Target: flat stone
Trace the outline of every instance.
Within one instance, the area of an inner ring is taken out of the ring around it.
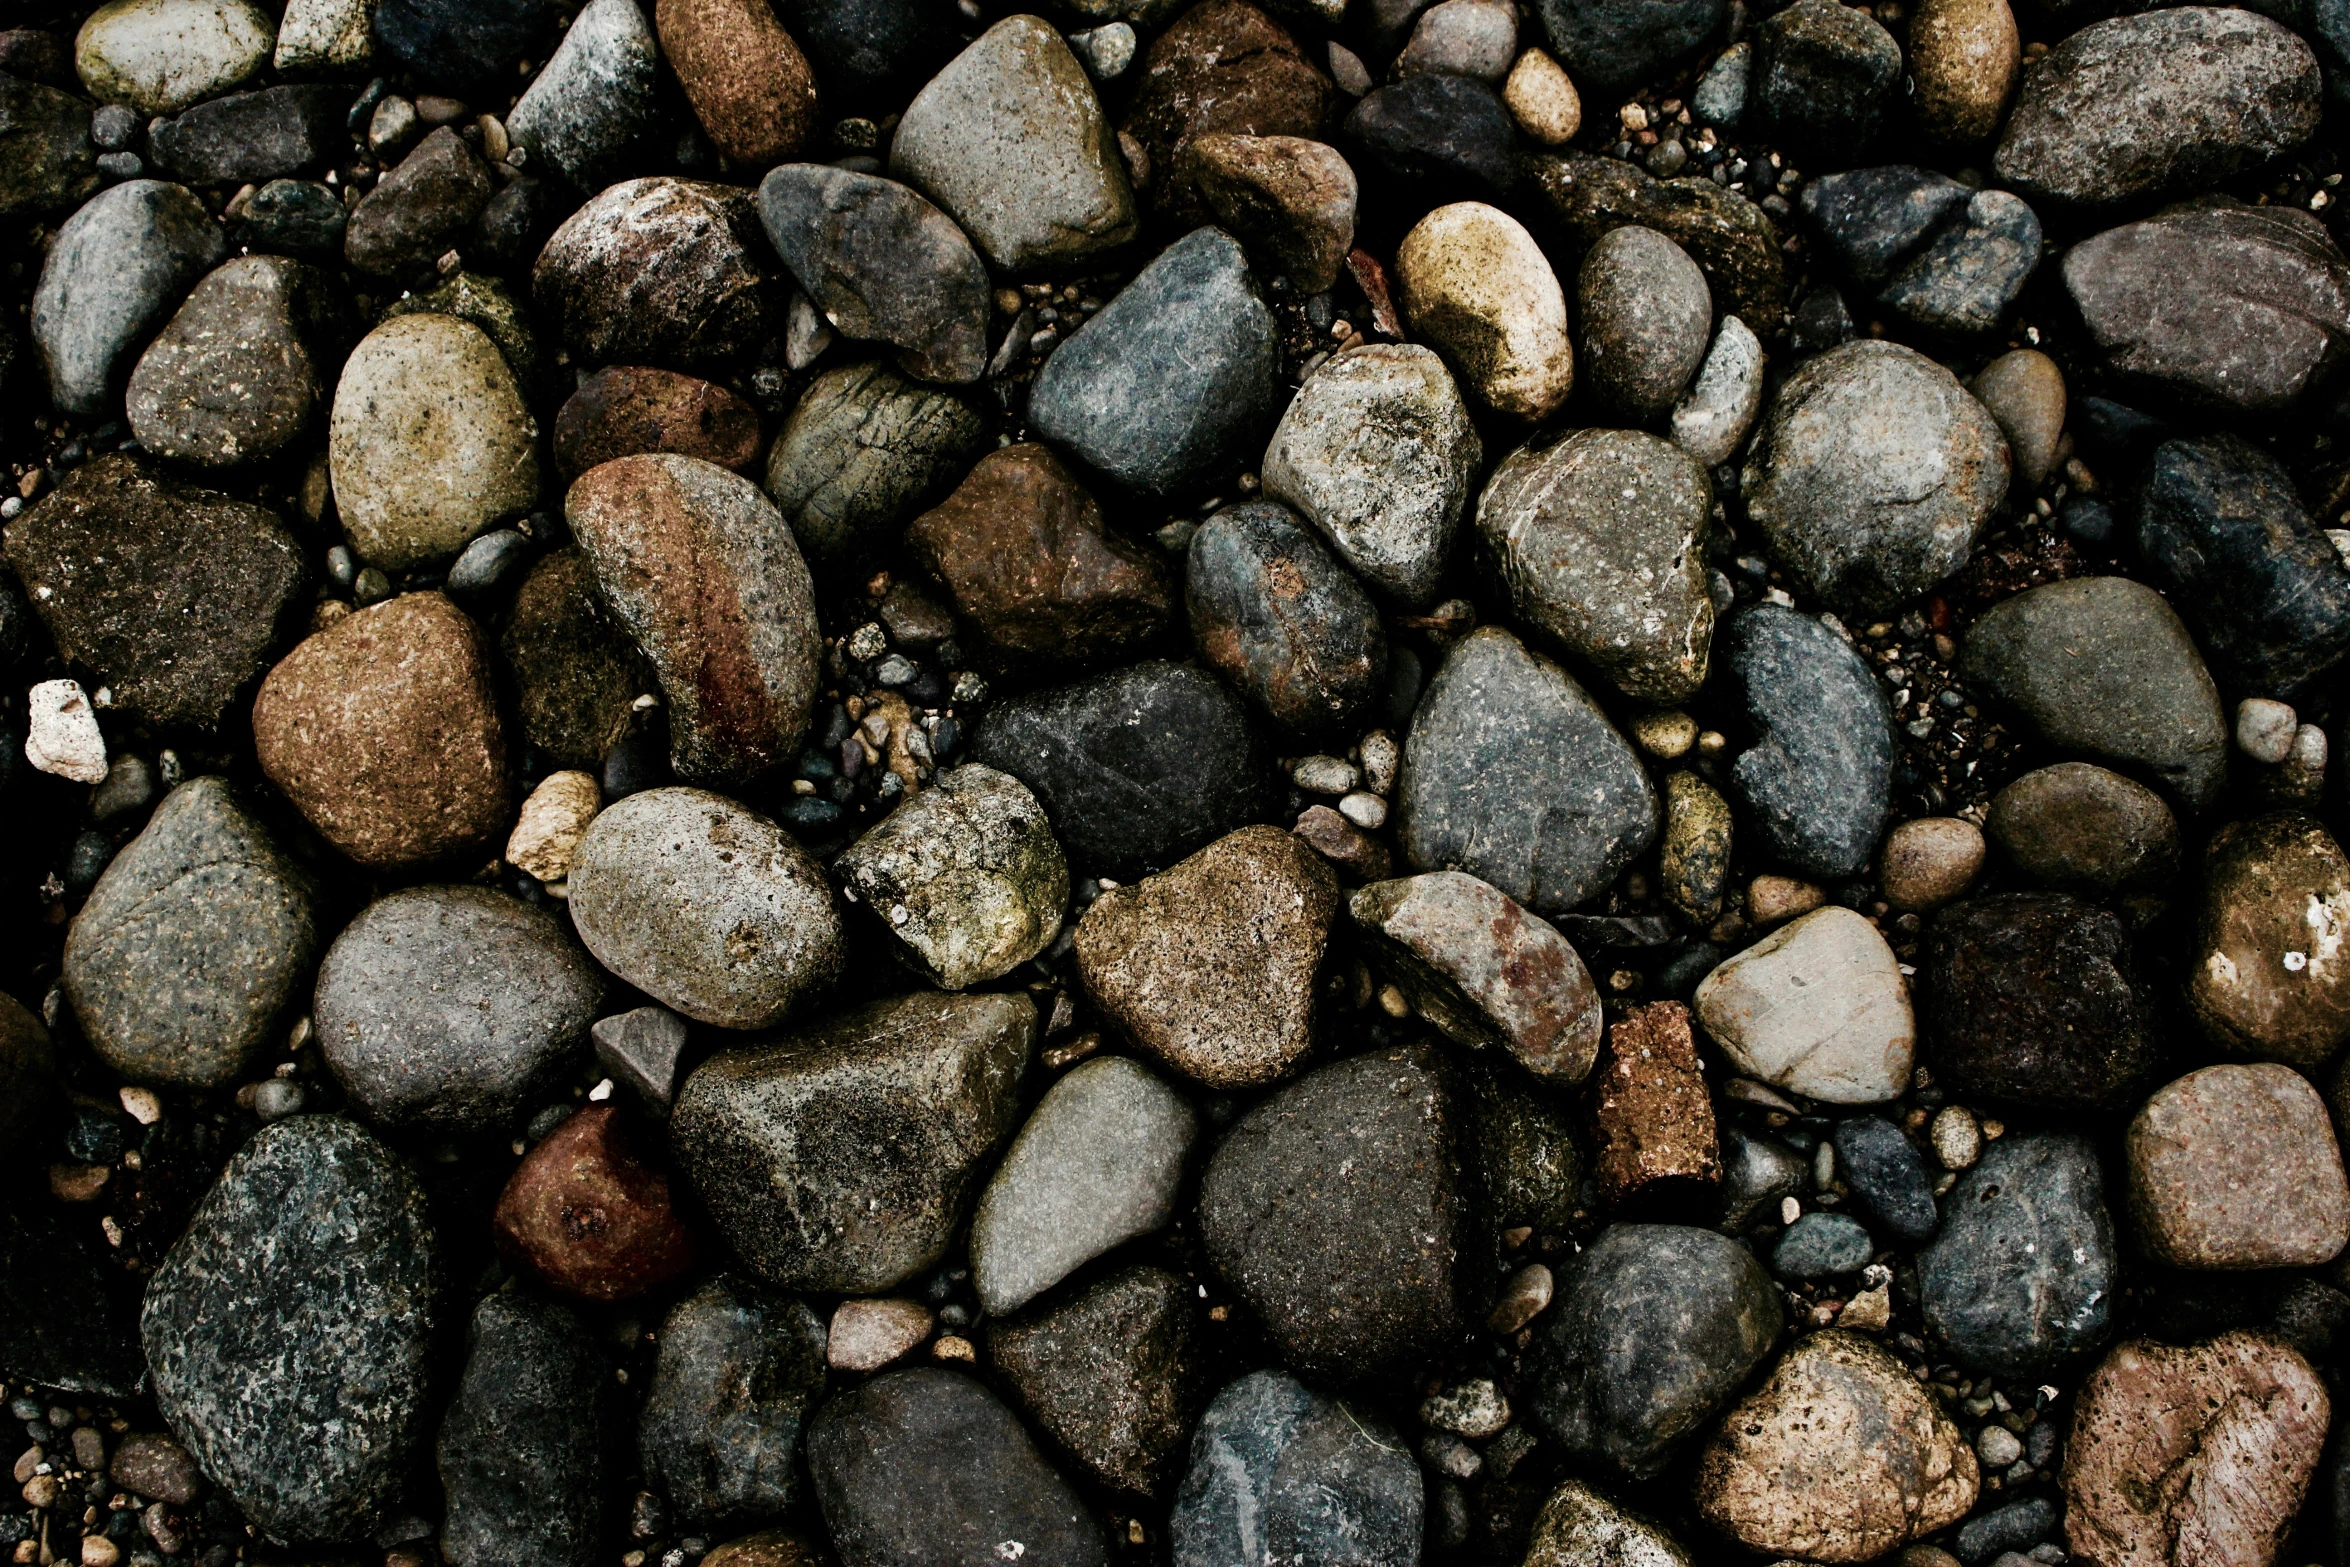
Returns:
[[[758,410],[722,386],[671,371],[625,366],[603,369],[585,381],[564,401],[552,428],[552,452],[558,479],[566,485],[605,461],[642,453],[670,452],[699,458],[741,472],[753,471],[762,453]]]
[[[759,212],[765,232],[788,268],[832,327],[848,338],[896,346],[898,366],[918,379],[962,384],[977,380],[987,365],[990,285],[985,265],[955,222],[910,188],[895,181],[817,164],[794,163],[771,170],[759,187]]]
[[[1440,207],[1421,219],[1406,235],[1395,256],[1403,309],[1413,333],[1435,347],[1475,399],[1507,418],[1533,423],[1559,410],[1573,388],[1575,368],[1564,293],[1550,263],[1523,225],[1497,208],[1473,200]]]
[[[1354,575],[1284,507],[1264,501],[1222,508],[1193,534],[1186,558],[1185,595],[1193,642],[1203,660],[1246,693],[1276,723],[1303,737],[1356,734],[1387,692],[1387,640],[1377,606]]]
[[[1601,156],[1564,152],[1529,157],[1526,164],[1531,195],[1543,201],[1578,253],[1596,243],[1607,232],[1630,223],[1651,228],[1676,242],[1700,266],[1721,314],[1735,314],[1761,335],[1776,331],[1786,315],[1786,279],[1778,229],[1755,203],[1698,175],[1660,181],[1629,162]]]
[[[770,449],[764,487],[788,521],[806,559],[819,572],[852,572],[894,545],[904,523],[952,489],[985,447],[985,424],[977,410],[948,392],[908,381],[880,362],[824,370],[810,383]]]
[[[0,83],[0,217],[51,216],[77,206],[98,187],[89,106],[66,92],[8,73]]]
[[[804,1301],[758,1289],[747,1281],[725,1276],[710,1280],[669,1310],[658,1329],[659,1347],[637,1432],[637,1448],[647,1482],[667,1498],[680,1525],[727,1530],[790,1512],[803,1496],[797,1454],[806,1417],[824,1390],[828,1335],[823,1321]]]
[[[2301,815],[2267,815],[2223,826],[2206,849],[2201,898],[2187,990],[2188,1004],[2208,1037],[2228,1051],[2312,1071],[2331,1058],[2350,1035],[2350,975],[2339,952],[2350,929],[2350,860],[2320,823]]]
[[[517,687],[516,707],[526,741],[559,766],[597,770],[627,730],[635,698],[659,690],[657,674],[615,620],[595,586],[593,572],[583,552],[575,547],[552,552],[533,564],[510,604],[499,648]]]
[[[1581,1479],[1569,1479],[1550,1495],[1535,1522],[1523,1567],[1575,1567],[1588,1562],[1605,1562],[1622,1567],[1691,1567],[1692,1558],[1664,1527],[1607,1499]]]
[[[1909,1086],[1916,1034],[1907,992],[1890,947],[1869,920],[1842,906],[1827,906],[1790,922],[1713,970],[1697,987],[1693,1005],[1708,1034],[1740,1070],[1772,1086],[1835,1104],[1872,1104],[1892,1099]]]
[[[715,374],[783,337],[787,293],[760,226],[753,193],[732,187],[660,176],[623,181],[596,194],[554,230],[531,273],[534,301],[576,359],[587,365],[651,365],[701,375]]]
[[[2006,1378],[2044,1377],[2103,1344],[2109,1336],[2122,1265],[2096,1150],[2088,1138],[2069,1130],[2011,1134],[1990,1145],[1984,1157],[1963,1175],[1946,1200],[1943,1231],[1918,1257],[1918,1305],[1937,1344],[1969,1371]]]
[[[660,45],[705,133],[729,160],[754,172],[798,157],[817,127],[819,86],[804,53],[770,6],[751,0],[658,0],[655,16]]]
[[[144,115],[171,114],[240,85],[271,59],[276,29],[269,14],[250,0],[112,0],[87,16],[75,38],[74,65],[86,92],[100,104],[125,104]]]
[[[608,1358],[572,1311],[509,1286],[480,1300],[468,1325],[466,1362],[437,1440],[438,1471],[447,1506],[437,1544],[451,1567],[586,1567],[599,1553],[598,1503],[606,1488]]]
[[[1215,220],[1257,255],[1269,275],[1286,276],[1295,288],[1310,294],[1332,289],[1343,269],[1357,226],[1358,184],[1352,168],[1335,148],[1301,135],[1213,133],[1191,135],[1183,144],[1176,169],[1178,179],[1195,190]],[[1459,3],[1492,5],[1493,0],[1454,0]]]
[[[1895,749],[1890,707],[1874,674],[1854,649],[1815,617],[1765,602],[1733,615],[1720,634],[1722,661],[1732,696],[1755,739],[1730,765],[1729,788],[1770,853],[1793,868],[1821,877],[1852,875],[1870,863],[1890,808]]]
[[[1671,409],[1695,376],[1704,357],[1712,320],[1712,302],[1704,275],[1676,243],[1653,229],[1630,224],[1608,232],[1587,251],[1577,275],[1577,303],[1584,384],[1601,405],[1631,424],[1647,424]]]
[[[194,282],[222,260],[227,245],[223,230],[192,192],[179,185],[135,178],[106,189],[80,206],[58,229],[49,246],[31,304],[28,326],[48,372],[51,394],[60,411],[78,419],[104,416],[132,365],[133,355]]]
[[[591,1103],[572,1114],[533,1147],[501,1190],[491,1217],[493,1235],[504,1257],[559,1296],[595,1303],[633,1299],[676,1279],[696,1262],[698,1247],[672,1200],[668,1177],[648,1159],[645,1139],[615,1105]]]
[[[486,165],[449,126],[436,129],[384,175],[351,212],[345,231],[345,255],[351,267],[380,281],[395,283],[419,279],[437,266],[438,259],[471,235],[498,188]]]
[[[1260,1370],[1225,1386],[1209,1406],[1194,1439],[1192,1462],[1177,1495],[1169,1527],[1172,1560],[1179,1567],[1274,1567],[1289,1561],[1344,1561],[1364,1567],[1412,1567],[1420,1561],[1426,1482],[1403,1440],[1377,1416],[1302,1384],[1283,1370]]]
[[[1614,1210],[1662,1210],[1693,1197],[1707,1196],[1722,1180],[1715,1118],[1685,1004],[1665,1000],[1634,1008],[1609,1029],[1607,1051],[1598,1065],[1591,1102],[1594,1174],[1602,1204]]]
[[[2305,1078],[2284,1065],[2221,1064],[2192,1072],[2154,1092],[2131,1122],[2126,1137],[2130,1214],[2142,1245],[2153,1259],[2175,1268],[2231,1270],[2314,1265],[2330,1261],[2350,1240],[2350,1186],[2324,1102]]]
[[[275,178],[308,172],[333,160],[349,141],[344,126],[348,92],[325,83],[278,86],[211,99],[150,127],[148,147],[160,171],[191,184],[263,183]]]

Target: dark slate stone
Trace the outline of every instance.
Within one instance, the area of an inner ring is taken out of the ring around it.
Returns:
[[[2330,540],[2302,506],[2291,477],[2275,459],[2237,436],[2221,434],[2171,441],[2155,450],[2139,487],[2138,545],[2149,574],[2193,627],[2214,676],[2232,693],[2298,700],[2350,654],[2350,578]]]
[[[1044,804],[1058,840],[1079,865],[1126,880],[1168,866],[1238,827],[1266,819],[1273,806],[1266,758],[1243,702],[1202,670],[1161,661],[1147,661],[1072,684],[1013,698],[986,715],[973,742],[972,759],[1020,779]]]
[[[158,1409],[204,1471],[267,1535],[288,1540],[364,1540],[401,1496],[428,1438],[437,1254],[424,1192],[409,1169],[355,1121],[307,1114],[265,1126],[230,1162],[148,1284],[140,1332]]]
[[[1513,122],[1493,89],[1472,77],[1423,72],[1372,91],[1346,116],[1341,131],[1357,155],[1368,160],[1369,170],[1387,175],[1410,193],[1425,193],[1443,201],[1507,196],[1518,179]]]
[[[1932,1177],[1921,1154],[1896,1126],[1879,1116],[1855,1116],[1838,1123],[1833,1136],[1838,1172],[1866,1214],[1898,1240],[1915,1245],[1930,1237],[1939,1221],[1932,1188]]]
[[[486,608],[506,590],[516,585],[536,556],[536,547],[530,537],[514,528],[501,528],[476,536],[458,556],[443,585],[445,591],[476,613]]]
[[[1539,11],[1545,34],[1575,83],[1604,92],[1616,92],[1647,84],[1689,55],[1712,36],[1728,9],[1723,0],[1542,0]]]
[[[152,127],[149,137],[150,156],[162,171],[193,184],[232,184],[267,181],[325,165],[347,149],[350,138],[343,125],[349,100],[348,89],[322,83],[278,86],[208,100]]]
[[[1799,206],[1812,229],[1845,272],[1864,285],[1879,286],[1940,227],[1966,205],[1973,191],[1940,172],[1896,163],[1822,175],[1803,185]]]
[[[1282,1370],[1260,1370],[1226,1386],[1211,1403],[1192,1444],[1191,1459],[1168,1526],[1174,1567],[1285,1567],[1289,1564],[1344,1564],[1348,1567],[1419,1567],[1425,1502],[1423,1477],[1404,1440],[1378,1417],[1306,1386]]]
[[[1813,616],[1766,602],[1741,611],[1716,636],[1716,654],[1737,710],[1756,738],[1730,766],[1730,790],[1746,805],[1766,853],[1806,874],[1838,878],[1855,874],[1870,862],[1890,807],[1894,746],[1891,709],[1877,680],[1855,650]]]
[[[798,1501],[798,1444],[808,1408],[824,1390],[826,1329],[814,1312],[798,1298],[771,1294],[743,1281],[719,1277],[670,1310],[658,1333],[658,1354],[638,1429],[637,1446],[646,1482],[666,1497],[680,1528],[734,1533],[788,1512]]]
[[[2019,198],[2005,191],[1975,192],[1966,205],[1878,295],[1879,302],[1922,332],[1953,338],[1974,337],[1995,331],[2006,319],[2039,264],[2042,253],[2042,229],[2036,214]]]
[[[27,320],[48,372],[52,397],[61,411],[94,424],[117,406],[116,396],[139,350],[194,283],[222,259],[226,246],[225,232],[193,192],[178,184],[135,178],[107,188],[79,207],[58,229],[49,246]]]
[[[1562,913],[1594,897],[1653,843],[1661,815],[1655,788],[1630,747],[1597,704],[1565,670],[1498,627],[1481,627],[1457,645],[1431,680],[1413,719],[1397,793],[1402,848],[1416,870],[1457,869],[1481,878],[1541,914]]]
[[[1710,1230],[1666,1224],[1617,1224],[1558,1271],[1552,1306],[1538,1324],[1521,1392],[1530,1417],[1575,1459],[1604,1463],[1631,1480],[1651,1479],[1727,1405],[1768,1352],[1785,1324],[1778,1291],[1746,1245]]]
[[[491,198],[478,219],[465,258],[469,269],[515,277],[518,282],[525,281],[543,243],[571,209],[561,181],[529,177],[510,178]]]
[[[1951,904],[1932,919],[1920,979],[1922,1040],[1935,1075],[1955,1091],[2055,1111],[2118,1110],[2129,1104],[2160,1061],[2152,1000],[2139,986],[2129,936],[2117,915],[2067,894],[2048,892],[1998,893]]]
[[[595,770],[630,733],[634,699],[659,690],[657,676],[629,637],[621,631],[593,581],[592,571],[582,550],[568,546],[535,562],[514,597],[501,638],[501,650],[515,686],[523,736],[556,767]],[[656,738],[661,777],[667,777],[666,727]],[[654,712],[643,728],[649,730],[660,715]]]
[[[543,61],[556,11],[550,0],[380,0],[373,19],[374,40],[391,61],[412,71],[430,85],[461,94],[469,90],[505,92],[515,76],[517,62],[526,56]]]
[[[1779,230],[1756,204],[1700,175],[1658,180],[1629,162],[1608,157],[1568,152],[1526,160],[1532,190],[1571,243],[1574,261],[1611,229],[1630,224],[1656,229],[1682,247],[1705,273],[1718,314],[1736,314],[1761,334],[1776,330],[1787,310],[1785,266]],[[1525,220],[1536,225],[1543,214],[1529,211]]]
[[[1735,1234],[1763,1224],[1778,1225],[1783,1198],[1806,1191],[1812,1171],[1809,1162],[1776,1141],[1748,1133],[1734,1125],[1724,1125],[1720,1133],[1724,1229]]]
[[[1960,1526],[1952,1541],[1959,1558],[1970,1567],[1978,1567],[2007,1552],[2023,1553],[2041,1542],[2060,1539],[2061,1510],[2056,1502],[2046,1497],[2034,1497],[1977,1513]]]
[[[447,1508],[439,1539],[441,1554],[454,1567],[587,1567],[604,1557],[601,1523],[606,1509],[606,1402],[613,1377],[607,1359],[571,1310],[509,1286],[481,1300],[471,1317],[466,1364],[438,1438],[438,1467]]]
[[[2121,1283],[2115,1228],[2104,1202],[2102,1176],[2095,1148],[2085,1136],[2067,1130],[2011,1134],[1988,1145],[1980,1161],[1962,1175],[1948,1197],[1943,1233],[1917,1256],[1919,1302],[1926,1324],[1945,1353],[1971,1372],[2018,1380],[2041,1377],[2100,1347],[2111,1333],[2114,1301]]]
[[[263,254],[281,254],[306,261],[336,263],[342,259],[348,214],[334,190],[320,182],[279,179],[264,184],[249,201],[243,217],[231,227],[232,247]]]
[[[939,1366],[888,1372],[835,1397],[818,1412],[807,1433],[809,1473],[834,1546],[852,1567],[1003,1567],[1005,1542],[1019,1542],[1018,1567],[1106,1567],[1110,1551],[1098,1523],[1062,1476],[1041,1456],[1016,1417],[981,1382]]]
[[[86,100],[35,81],[12,64],[0,63],[0,146],[8,150],[0,163],[0,215],[15,218],[67,211],[89,195],[98,184],[91,133],[91,110]],[[68,65],[65,84],[79,90]]]
[[[1313,533],[1301,526],[1285,507],[1269,502],[1254,502],[1222,509],[1194,534],[1187,557],[1185,593],[1193,639],[1204,659],[1243,690],[1274,721],[1305,736],[1332,737],[1359,734],[1364,716],[1387,687],[1387,643],[1378,609],[1361,584]]]
[[[1318,1379],[1347,1386],[1399,1375],[1458,1342],[1469,1318],[1457,1270],[1472,1222],[1459,1176],[1461,1129],[1444,1059],[1430,1044],[1372,1051],[1322,1066],[1263,1102],[1233,1126],[1202,1177],[1198,1210],[1202,1243],[1220,1275],[1261,1321],[1287,1363]]]
[[[1786,1280],[1804,1281],[1854,1273],[1866,1266],[1877,1249],[1867,1227],[1847,1214],[1816,1210],[1803,1213],[1772,1248],[1771,1271]]]
[[[1754,28],[1755,60],[1750,89],[1750,110],[1764,128],[1818,161],[1849,162],[1868,147],[1899,90],[1903,66],[1900,48],[1890,34],[1870,16],[1837,0],[1801,0],[1764,20]]]
[[[1245,458],[1254,462],[1278,412],[1279,339],[1272,315],[1259,297],[1241,245],[1218,228],[1201,228],[1171,245],[1051,355],[1032,386],[1027,415],[1034,430],[1122,486],[1158,496],[1215,478]]]
[[[486,164],[446,125],[433,131],[379,181],[348,217],[344,254],[354,270],[385,280],[406,281],[432,271],[442,255],[457,245],[482,215],[497,188]]]
[[[117,1299],[109,1276],[120,1277],[87,1225],[68,1224],[53,1205],[11,1201],[0,1205],[0,1376],[43,1389],[115,1399],[135,1397],[145,1376],[134,1312]]]
[[[1456,1063],[1479,1194],[1479,1206],[1492,1258],[1503,1257],[1502,1232],[1522,1225],[1541,1233],[1565,1233],[1575,1217],[1586,1167],[1576,1113],[1495,1052],[1466,1051]]]
[[[789,34],[812,57],[829,106],[849,106],[927,81],[956,50],[960,18],[947,0],[784,0],[776,9]]]
[[[898,540],[908,520],[953,489],[988,445],[986,422],[970,404],[940,388],[911,382],[880,361],[825,370],[811,381],[769,449],[764,488],[783,514],[812,570],[824,578],[848,575],[868,566]]]

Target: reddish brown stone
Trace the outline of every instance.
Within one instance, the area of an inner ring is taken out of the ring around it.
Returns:
[[[372,868],[412,867],[487,848],[509,823],[513,792],[507,750],[491,682],[489,642],[477,625],[440,592],[411,593],[353,613],[302,642],[266,676],[253,705],[252,725],[259,766],[322,835],[353,860]]]
[[[1246,0],[1205,0],[1176,21],[1149,47],[1137,76],[1138,84],[1122,129],[1142,144],[1152,168],[1171,172],[1154,197],[1158,210],[1185,226],[1210,220],[1197,187],[1177,158],[1194,139],[1211,134],[1320,138],[1337,96],[1331,80],[1312,65],[1284,27]]]
[[[1342,873],[1346,880],[1358,883],[1383,881],[1392,874],[1392,854],[1384,842],[1368,834],[1327,805],[1317,804],[1307,807],[1291,830]]]
[[[695,457],[747,473],[760,456],[760,422],[756,409],[724,387],[675,372],[645,367],[621,366],[605,369],[584,382],[563,405],[553,427],[553,453],[560,480],[567,485],[603,462],[637,453],[672,452]]]
[[[571,1116],[530,1151],[501,1192],[492,1220],[499,1248],[508,1258],[558,1292],[590,1302],[630,1299],[685,1272],[695,1262],[696,1246],[673,1206],[667,1178],[638,1154],[635,1138],[617,1108],[595,1104]]]
[[[1126,657],[1163,633],[1173,615],[1175,596],[1164,567],[1144,549],[1110,532],[1097,502],[1046,447],[1027,442],[987,454],[943,504],[914,520],[905,537],[915,558],[940,580],[958,612],[976,631],[980,649],[996,666],[1031,670],[1077,666]]]
[[[802,51],[778,21],[768,0],[659,0],[655,15],[659,43],[705,131],[723,154],[752,172],[794,159],[806,142],[818,115],[818,96],[814,76]]]
[[[1594,1170],[1602,1203],[1611,1207],[1668,1202],[1718,1185],[1721,1175],[1715,1118],[1691,1030],[1689,1009],[1680,1002],[1664,1001],[1637,1008],[1609,1029],[1607,1047],[1593,1080]]]
[[[192,1505],[201,1497],[205,1486],[200,1470],[189,1453],[167,1434],[131,1433],[121,1438],[108,1465],[109,1478],[116,1487],[177,1507]]]

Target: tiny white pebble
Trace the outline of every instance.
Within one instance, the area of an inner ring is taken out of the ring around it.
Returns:
[[[1793,1225],[1803,1212],[1800,1201],[1791,1195],[1783,1197],[1780,1207],[1781,1221],[1783,1225]]]
[[[79,683],[68,678],[43,682],[32,687],[27,696],[28,734],[25,744],[25,756],[34,769],[93,786],[104,781],[108,770],[106,745],[94,709]]]
[[[603,1102],[611,1097],[615,1086],[613,1080],[607,1077],[599,1081],[589,1092],[587,1097],[592,1102]]]

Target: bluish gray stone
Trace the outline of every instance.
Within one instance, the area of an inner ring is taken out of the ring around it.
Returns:
[[[589,1567],[604,1556],[601,1526],[606,1513],[606,1406],[613,1384],[609,1361],[571,1310],[510,1285],[480,1301],[471,1318],[465,1366],[438,1439],[438,1467],[447,1508],[439,1539],[441,1554],[454,1567]]]
[[[1967,1370],[2007,1380],[2040,1377],[2100,1347],[2110,1335],[2121,1270],[2114,1225],[2105,1206],[2102,1173],[2094,1144],[2076,1131],[2015,1132],[1993,1143],[1948,1195],[1943,1233],[1917,1256],[1919,1307],[1938,1345]]]
[[[1752,65],[1752,42],[1741,40],[1723,51],[1702,75],[1691,94],[1690,107],[1700,122],[1734,135],[1742,122],[1747,106]]]
[[[1772,1251],[1771,1270],[1781,1278],[1802,1281],[1853,1273],[1866,1266],[1875,1252],[1875,1245],[1866,1227],[1846,1214],[1817,1210],[1806,1212],[1786,1231]]]
[[[1841,268],[1858,282],[1874,287],[1884,284],[1900,264],[1967,204],[1972,193],[1966,185],[1938,172],[1913,165],[1889,164],[1821,175],[1805,183],[1798,200],[1803,216]]]
[[[64,222],[50,245],[32,301],[30,329],[49,373],[52,396],[61,413],[94,420],[110,410],[139,348],[197,279],[219,262],[227,250],[224,231],[193,193],[180,185],[138,178],[100,192]]]
[[[1746,808],[1767,853],[1804,874],[1838,877],[1854,874],[1870,861],[1890,807],[1894,746],[1891,711],[1880,685],[1855,650],[1815,618],[1767,602],[1733,616],[1718,638],[1719,665],[1727,674],[1731,701],[1758,738],[1731,763],[1730,790]]]
[[[1282,1370],[1261,1370],[1230,1384],[1211,1403],[1193,1440],[1190,1467],[1179,1490],[1169,1525],[1173,1562],[1181,1567],[1419,1567],[1425,1502],[1422,1475],[1404,1440],[1379,1418],[1304,1385]]]
[[[656,127],[659,109],[656,88],[660,57],[653,30],[637,0],[590,0],[504,121],[512,143],[527,150],[533,170],[550,169],[580,190],[592,193],[633,171],[642,143]]]
[[[1364,717],[1386,689],[1387,639],[1377,607],[1359,581],[1283,505],[1253,502],[1221,509],[1194,533],[1186,559],[1185,594],[1193,641],[1208,662],[1243,691],[1275,722],[1303,736],[1354,737]]]
[[[1963,1563],[1976,1567],[2010,1551],[2021,1555],[2043,1541],[2060,1541],[2061,1508],[2048,1497],[2032,1497],[1978,1513],[1960,1526],[1951,1543]]]
[[[1833,1137],[1838,1173],[1868,1215],[1899,1240],[1913,1245],[1929,1238],[1939,1221],[1930,1174],[1918,1149],[1889,1121],[1874,1115],[1848,1118],[1837,1125]]]
[[[658,1354],[638,1427],[637,1447],[646,1483],[668,1499],[680,1527],[734,1533],[790,1512],[799,1497],[799,1445],[804,1419],[825,1386],[827,1334],[823,1323],[803,1300],[762,1290],[746,1280],[715,1278],[671,1309],[660,1325]]]
[[[1241,245],[1219,229],[1201,228],[1170,246],[1048,359],[1032,387],[1027,415],[1033,429],[1121,485],[1148,494],[1166,494],[1215,477],[1260,447],[1276,416],[1280,347],[1272,316],[1256,292]]]
[[[1965,206],[1879,293],[1879,302],[1920,331],[1948,338],[1971,338],[1994,332],[2007,318],[2039,264],[2043,250],[2041,222],[2030,207],[2012,193],[1994,190],[1974,193]]]

